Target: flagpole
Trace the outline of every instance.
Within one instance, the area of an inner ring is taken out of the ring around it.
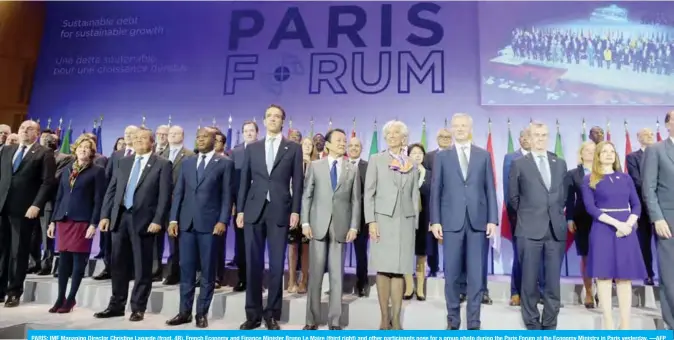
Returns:
[[[172,125],[172,117],[170,114],[168,117],[168,126],[171,127]]]

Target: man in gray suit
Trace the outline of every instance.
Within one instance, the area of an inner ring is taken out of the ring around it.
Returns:
[[[485,263],[483,255],[489,245],[487,239],[495,234],[498,218],[498,212],[492,162],[489,152],[471,144],[472,118],[466,114],[459,113],[452,116],[451,127],[455,141],[454,148],[439,152],[435,158],[433,167],[430,203],[430,216],[431,230],[436,239],[443,240],[443,250],[445,266],[445,295],[447,311],[447,328],[457,330],[461,325],[460,308],[460,288],[462,273],[465,267],[467,302],[466,316],[468,329],[476,330],[481,328],[480,311],[483,295],[484,275],[483,267]]]
[[[674,261],[674,238],[672,238],[672,226],[674,226],[674,144],[672,140],[674,133],[674,111],[669,111],[665,118],[665,126],[669,133],[669,138],[650,146],[646,148],[643,161],[642,182],[642,192],[644,201],[648,209],[648,214],[654,225],[655,232],[657,236],[657,255],[659,266],[659,276],[661,311],[661,315],[669,329],[674,329],[674,315],[672,309],[674,305],[674,267],[665,264]]]
[[[330,286],[328,321],[330,330],[341,330],[340,322],[342,301],[345,249],[344,244],[355,240],[358,233],[361,213],[361,186],[358,168],[344,159],[346,144],[346,133],[340,129],[332,129],[326,135],[326,145],[328,156],[311,163],[307,170],[301,210],[302,232],[310,241],[310,262],[306,325],[303,330],[317,330],[321,308],[321,290],[326,259],[326,251]]]
[[[566,161],[547,151],[549,136],[549,129],[545,124],[533,122],[530,126],[532,144],[530,152],[526,155],[514,160],[509,172],[508,187],[508,202],[512,210],[516,212],[517,222],[515,233],[519,261],[521,268],[521,282],[520,299],[523,322],[528,330],[554,330],[557,326],[557,319],[560,307],[560,278],[567,234],[567,226],[564,214],[566,191],[564,180],[567,170]],[[541,295],[538,286],[541,261],[544,262],[545,284],[543,298],[543,314],[541,319],[537,304]]]

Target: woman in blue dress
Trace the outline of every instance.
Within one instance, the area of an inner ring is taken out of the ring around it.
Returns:
[[[615,280],[620,314],[620,329],[630,329],[629,325],[632,301],[632,280],[640,280],[647,275],[636,233],[637,221],[641,211],[640,201],[631,177],[620,170],[620,162],[614,146],[610,141],[597,144],[591,174],[585,177],[582,189],[584,203],[587,211],[593,219],[590,234],[587,270],[589,276],[596,278],[598,295],[604,318],[603,329],[614,329],[612,313],[612,282]]]

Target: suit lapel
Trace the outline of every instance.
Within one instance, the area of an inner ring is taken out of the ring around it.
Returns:
[[[280,141],[278,150],[277,151],[272,169],[273,172],[273,170],[278,164],[288,150],[288,147],[289,141],[287,140],[283,137],[281,137],[281,141]]]
[[[176,155],[175,159],[174,159],[172,164],[172,168],[175,169],[185,155],[185,150],[183,147]],[[170,152],[169,150],[169,156],[167,157],[170,157]]]
[[[475,158],[476,153],[475,150],[475,146],[471,145],[470,150],[470,154],[468,162],[466,178],[466,182],[471,176],[471,174],[475,172],[475,166],[477,166],[477,162]]]
[[[346,176],[348,176],[349,172],[349,166],[348,161],[342,161],[341,168],[341,174],[338,179],[338,182],[334,191],[335,191],[339,190],[342,184],[345,180]]]
[[[40,146],[36,143],[30,149],[26,150],[22,160],[16,172],[18,172],[22,170],[25,165],[26,163],[27,165],[29,161],[33,159],[37,151],[39,151]]]
[[[665,140],[665,146],[666,152],[672,162],[674,162],[674,144],[670,138],[667,138],[666,142]]]
[[[537,175],[537,177],[542,185],[547,191],[548,189],[545,183],[536,163],[536,161],[533,156],[532,153],[528,153],[525,157],[529,160],[533,170]]]
[[[560,178],[563,178],[563,176],[559,176],[555,173],[558,171],[557,163],[557,159],[556,156],[548,154],[548,163],[550,174],[550,190],[557,187],[558,183],[557,183]]]
[[[217,163],[224,157],[215,153],[213,156],[207,165],[206,165],[202,179],[197,184],[198,187],[205,179],[211,170],[216,167],[216,163]]]
[[[121,158],[119,161],[119,166],[122,176],[120,183],[121,182],[126,190],[128,186],[129,179],[133,168],[133,164],[135,160],[136,159],[131,157],[129,158]]]
[[[461,179],[465,181],[461,168],[461,164],[458,153],[458,148],[454,147],[453,146],[451,153],[452,153],[458,167],[456,167],[457,174],[458,174]]]
[[[146,164],[144,169],[142,170],[141,175],[136,186],[136,191],[140,187],[146,177],[151,170],[151,168],[154,164],[157,158],[157,156],[155,155],[151,155],[148,160]]]

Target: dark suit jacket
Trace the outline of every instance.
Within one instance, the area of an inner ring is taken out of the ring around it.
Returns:
[[[631,153],[626,156],[627,169],[626,169],[629,175],[632,179],[635,185],[637,193],[641,202],[642,207],[646,207],[643,197],[642,184],[643,180],[641,175],[642,163],[644,154],[643,150],[640,149]],[[641,213],[640,222],[646,224],[650,224],[650,220],[648,216],[648,209],[642,209]]]
[[[560,241],[566,240],[567,234],[567,225],[564,213],[565,204],[567,199],[565,180],[567,169],[565,161],[549,151],[547,155],[551,179],[551,186],[548,191],[532,154],[530,153],[513,161],[509,174],[508,202],[517,213],[516,236],[539,240],[544,238],[549,230],[549,226],[552,225],[555,237]]]
[[[198,183],[197,178],[197,169],[198,155],[190,156],[184,160],[174,191],[170,220],[178,222],[180,229],[185,231],[191,228],[198,232],[205,233],[212,233],[215,225],[219,222],[226,224],[230,222],[232,207],[232,178],[234,162],[216,153],[209,162],[204,171],[204,178]]]
[[[106,168],[108,160],[108,158],[103,155],[99,153],[97,153],[94,158],[93,163],[93,164],[101,167],[104,169]]]
[[[245,149],[243,166],[241,170],[240,184],[236,208],[238,213],[243,212],[245,223],[256,223],[261,217],[268,192],[270,196],[270,201],[267,207],[267,211],[279,226],[287,227],[291,213],[300,213],[303,185],[303,157],[300,144],[291,141],[282,137],[275,159],[271,174],[267,171],[266,160],[266,139],[250,143]],[[289,190],[292,181],[292,196]]]
[[[582,227],[589,228],[592,222],[592,217],[587,213],[583,199],[582,189],[585,173],[583,165],[580,165],[576,168],[568,171],[566,177],[567,197],[565,206],[566,208],[566,219],[574,221],[575,224]]]
[[[419,189],[420,193],[421,208],[419,218],[419,228],[428,231],[430,226],[430,200],[431,194],[432,172],[430,169],[426,168],[425,176],[424,177],[424,181]]]
[[[0,213],[6,216],[24,216],[30,206],[35,206],[43,210],[46,202],[52,198],[55,179],[55,158],[52,150],[35,143],[30,149],[26,150],[24,157],[16,173],[13,172],[13,158],[20,145],[10,145],[3,147],[0,153]]]
[[[238,195],[240,185],[241,171],[243,167],[245,150],[245,144],[242,143],[234,147],[230,152],[230,159],[234,161],[233,186],[235,195]]]
[[[365,182],[365,177],[367,169],[368,162],[361,159],[358,162],[358,171],[360,179],[361,189],[361,211],[363,211],[364,207],[363,197]],[[365,222],[365,215],[361,213],[360,233],[367,233],[367,226]]]
[[[119,166],[117,164],[120,159],[124,157],[125,149],[123,149],[113,152],[113,153],[108,160],[105,169],[106,174],[106,178],[108,182],[112,179],[113,171],[115,169]]]
[[[50,199],[45,203],[45,208],[41,211],[41,215],[44,215],[44,212],[49,211],[53,211],[54,201],[56,197],[59,186],[59,182],[62,174],[67,167],[72,165],[75,159],[74,155],[60,153],[58,150],[54,152],[56,168],[55,175],[55,181],[52,187],[52,191]]]
[[[150,223],[163,225],[169,215],[172,190],[172,174],[171,163],[164,158],[151,154],[141,174],[135,190],[132,215],[134,226],[140,234],[144,234]],[[110,231],[116,229],[122,209],[127,185],[135,160],[135,156],[129,156],[118,160],[118,168],[112,172],[112,176],[106,192],[101,213],[101,219],[110,219]]]
[[[70,186],[70,178],[73,162],[65,168],[58,180],[57,191],[52,217],[52,221],[62,221],[66,219],[78,222],[87,222],[91,225],[98,225],[100,218],[100,213],[106,189],[105,169],[95,164],[84,170],[78,175],[72,188]]]
[[[424,167],[428,170],[432,170],[434,165],[435,158],[439,150],[435,149],[426,153],[422,163]]]
[[[174,186],[175,186],[180,174],[180,171],[182,163],[187,157],[194,155],[194,152],[184,147],[176,154],[176,156],[172,164],[172,182]],[[168,147],[160,154],[160,156],[170,160],[170,147]]]

